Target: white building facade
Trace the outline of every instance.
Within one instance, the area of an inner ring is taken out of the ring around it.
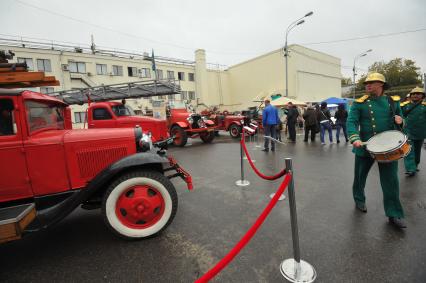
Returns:
[[[285,95],[285,58],[281,49],[260,56],[225,69],[213,68],[208,68],[205,51],[201,49],[195,51],[195,60],[191,61],[159,57],[155,57],[157,73],[152,70],[152,57],[149,53],[137,54],[120,52],[91,50],[59,46],[43,46],[25,43],[11,44],[0,39],[0,50],[12,50],[15,54],[14,62],[26,62],[30,70],[46,72],[46,75],[53,75],[60,82],[60,86],[52,87],[43,87],[35,90],[45,93],[84,88],[95,86],[159,79],[169,79],[178,82],[182,91],[180,94],[163,97],[146,98],[132,101],[128,104],[139,114],[151,113],[152,107],[152,100],[184,100],[200,107],[218,106],[221,110],[240,111],[259,104],[254,100],[261,100],[273,94]],[[320,52],[297,45],[289,45],[290,55],[288,59],[288,94],[290,98],[307,102],[317,102],[332,96],[341,97],[341,82],[340,59]],[[73,122],[79,124],[84,120],[85,106],[73,106]]]

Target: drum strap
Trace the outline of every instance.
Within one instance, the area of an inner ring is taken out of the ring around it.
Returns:
[[[395,114],[395,106],[393,101],[391,97],[389,96],[387,96],[390,108],[391,108],[392,118],[392,120],[394,120]],[[395,120],[394,122],[397,128],[397,130],[402,131],[402,130],[401,126],[395,123]]]

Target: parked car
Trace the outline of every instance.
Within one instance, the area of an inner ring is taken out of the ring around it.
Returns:
[[[25,90],[0,90],[0,125],[0,212],[0,242],[15,240],[29,233],[42,230],[58,222],[80,206],[84,209],[101,209],[105,223],[114,234],[126,239],[139,239],[153,236],[158,234],[171,224],[177,211],[178,197],[170,178],[180,176],[187,182],[188,188],[192,189],[191,176],[177,164],[175,160],[166,153],[165,146],[171,139],[153,143],[149,135],[143,134],[143,127],[136,127],[92,129],[71,129],[71,112],[68,106],[62,101],[43,94]],[[167,176],[166,172],[175,173]]]

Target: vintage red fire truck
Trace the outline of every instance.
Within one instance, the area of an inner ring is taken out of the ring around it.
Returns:
[[[239,138],[242,132],[243,125],[250,128],[254,130],[254,132],[251,131],[249,132],[254,134],[258,126],[257,122],[247,116],[241,115],[234,115],[225,110],[221,112],[214,108],[212,109],[207,109],[201,112],[201,114],[214,122],[216,127],[216,131],[229,131],[229,133],[232,138]]]
[[[87,120],[88,128],[123,128],[139,126],[145,131],[151,133],[153,142],[164,140],[170,138],[166,120],[145,116],[140,116],[136,115],[131,107],[121,102],[113,101],[106,101],[104,102],[91,103],[87,111]]]
[[[113,129],[71,129],[71,112],[67,104],[58,99],[31,91],[12,88],[41,86],[59,84],[53,77],[45,77],[43,72],[27,72],[25,64],[11,64],[0,61],[0,243],[18,239],[28,233],[42,230],[56,223],[80,206],[84,209],[101,209],[106,224],[114,234],[127,239],[139,239],[156,235],[165,229],[172,221],[176,213],[178,201],[175,188],[169,179],[179,176],[185,180],[190,190],[192,187],[191,176],[179,166],[172,157],[168,157],[165,148],[170,139],[154,143],[141,127]]]
[[[166,109],[166,113],[168,126],[170,130],[170,134],[174,139],[174,145],[184,147],[188,138],[194,138],[199,137],[205,143],[211,143],[214,138],[214,132],[216,129],[214,122],[204,117],[200,114],[188,111],[186,104],[182,102],[170,102]]]

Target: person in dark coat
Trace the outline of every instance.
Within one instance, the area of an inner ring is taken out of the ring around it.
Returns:
[[[321,144],[325,146],[325,137],[324,139],[325,131],[327,130],[329,134],[329,138],[330,144],[333,144],[332,128],[331,123],[331,115],[327,107],[327,102],[322,102],[319,110],[317,114],[317,118],[320,124],[320,134]]]
[[[299,115],[299,113],[295,106],[291,103],[293,102],[290,102],[287,104],[288,108],[287,117],[287,121],[289,136],[291,142],[296,142],[296,128],[297,118]]]
[[[339,143],[340,143],[340,138],[339,140],[340,135],[340,131],[342,128],[346,142],[350,141],[348,139],[346,125],[348,114],[343,104],[339,104],[338,106],[338,110],[336,112],[334,117],[336,118],[336,142]]]
[[[317,113],[314,107],[308,107],[306,111],[303,115],[303,119],[305,120],[305,133],[304,142],[308,142],[309,132],[311,133],[311,141],[315,141],[317,126],[318,121],[317,120]]]

